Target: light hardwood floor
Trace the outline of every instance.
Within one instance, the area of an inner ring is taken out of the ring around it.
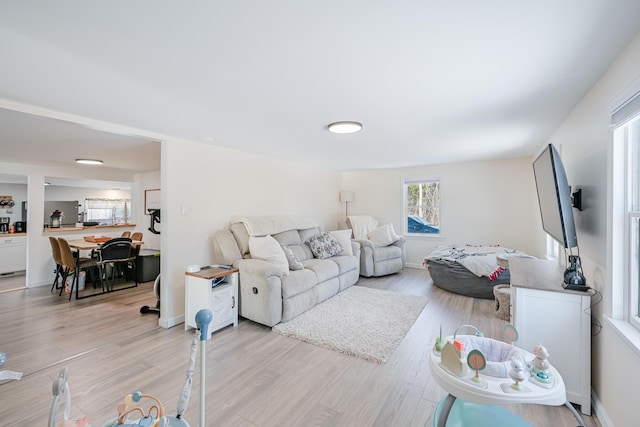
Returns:
[[[23,274],[19,274],[15,275],[12,275],[0,277],[0,293],[10,291],[17,289],[22,289],[26,287],[26,276]]]
[[[463,324],[474,324],[488,336],[499,338],[504,322],[494,316],[494,302],[455,295],[433,286],[426,270],[407,269],[399,274],[377,279],[361,279],[357,285],[427,296],[430,301],[403,341],[385,364],[378,365],[278,335],[268,328],[241,318],[237,328],[228,327],[214,334],[212,340],[207,342],[206,408],[207,426],[431,426],[435,407],[445,393],[430,376],[426,357],[441,324],[446,334]],[[151,281],[138,288],[79,301],[51,295],[48,287],[0,293],[0,351],[7,352],[8,360],[3,369],[24,372],[21,381],[0,382],[0,426],[45,426],[52,400],[51,385],[62,367],[68,367],[72,399],[72,418],[87,414],[95,427],[116,416],[116,407],[125,394],[139,390],[160,397],[170,414],[175,414],[176,403],[184,381],[193,332],[185,332],[182,324],[167,330],[158,327],[155,314],[139,315],[139,306],[155,304]],[[507,407],[535,426],[577,426],[576,420],[567,408],[536,405],[514,405]],[[197,371],[186,417],[193,427],[197,427],[199,414],[199,375]],[[585,417],[586,427],[599,426],[596,417]]]

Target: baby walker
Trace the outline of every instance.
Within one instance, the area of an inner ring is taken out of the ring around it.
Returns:
[[[436,381],[448,394],[437,406],[433,421],[434,427],[461,427],[465,426],[482,427],[531,427],[530,425],[499,405],[530,403],[558,406],[566,405],[583,427],[584,423],[575,409],[567,402],[564,383],[560,374],[548,361],[549,354],[544,346],[538,344],[534,350],[535,354],[526,351],[504,342],[484,337],[478,329],[471,325],[464,325],[455,330],[453,337],[443,338],[442,333],[436,338],[433,350],[429,352],[429,364],[431,373]],[[505,338],[512,343],[518,340],[518,332],[512,324],[506,324],[504,330]],[[476,330],[476,335],[457,336],[458,330],[465,327]]]
[[[126,396],[117,408],[118,416],[104,423],[101,427],[190,427],[189,423],[182,417],[187,408],[188,401],[190,396],[198,346],[198,341],[202,341],[200,349],[200,427],[205,427],[205,377],[206,341],[208,334],[208,327],[212,319],[212,314],[210,310],[204,309],[197,312],[195,319],[197,327],[194,339],[192,343],[186,381],[181,392],[177,407],[177,413],[175,417],[166,415],[164,407],[156,397],[137,391]],[[71,404],[69,387],[67,379],[68,370],[65,366],[60,372],[58,379],[54,381],[52,393],[54,397],[49,417],[48,427],[90,427],[87,416],[75,421],[69,419]],[[60,399],[66,395],[66,400],[63,421],[56,422]],[[144,409],[140,404],[143,400],[149,403],[148,409]]]

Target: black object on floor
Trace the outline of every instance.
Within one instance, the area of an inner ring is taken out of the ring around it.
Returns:
[[[160,316],[160,275],[158,275],[155,280],[154,285],[154,292],[156,296],[157,302],[155,307],[151,307],[147,305],[140,307],[140,314],[154,313]]]

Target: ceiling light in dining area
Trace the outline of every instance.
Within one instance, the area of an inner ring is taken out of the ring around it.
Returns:
[[[339,121],[329,124],[327,128],[330,132],[340,134],[346,134],[359,132],[364,127],[361,123],[353,121]]]
[[[103,163],[103,161],[102,160],[90,159],[76,159],[76,163],[80,164],[93,165],[102,165]]]

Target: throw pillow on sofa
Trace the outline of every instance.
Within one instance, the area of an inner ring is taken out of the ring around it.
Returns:
[[[344,229],[346,230],[329,231],[329,234],[335,238],[343,249],[338,255],[344,256],[345,255],[352,256],[353,252],[351,244],[351,240],[352,230],[350,229]]]
[[[303,264],[299,261],[293,252],[290,248],[282,244],[282,248],[288,262],[289,268],[290,270],[295,271],[304,269],[304,268]]]
[[[392,223],[390,223],[386,225],[388,225],[390,233],[392,240],[394,243],[399,240],[400,240],[401,237],[396,233],[394,227]]]
[[[279,268],[283,275],[289,275],[289,264],[281,245],[271,236],[268,235],[259,237],[255,236],[250,236],[249,241],[249,250],[252,258],[265,260],[274,264]]]
[[[369,232],[367,236],[370,241],[377,247],[384,247],[390,245],[399,239],[399,236],[396,235],[394,230],[392,235],[392,227],[390,224],[386,224],[378,228]],[[396,239],[394,241],[394,235]]]
[[[336,255],[343,251],[343,249],[339,242],[332,236],[328,232],[308,238],[305,242],[310,248],[314,256],[319,259],[325,259]]]

